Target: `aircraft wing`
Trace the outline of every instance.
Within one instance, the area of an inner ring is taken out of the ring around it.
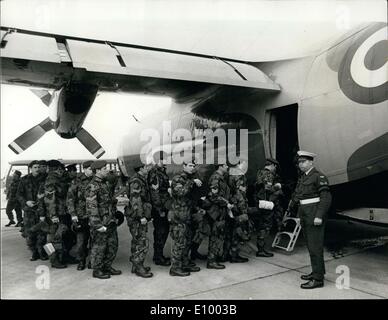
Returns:
[[[242,61],[226,59],[223,58],[156,48],[144,47],[121,43],[79,38],[1,27],[1,52],[3,83],[52,88],[58,88],[71,79],[97,84],[101,90],[163,94],[178,98],[191,95],[197,91],[203,91],[204,87],[208,85],[242,87],[261,90],[267,92],[275,92],[280,91],[280,87],[259,69]]]

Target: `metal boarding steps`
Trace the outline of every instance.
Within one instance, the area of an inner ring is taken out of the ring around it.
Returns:
[[[301,228],[300,218],[290,217],[290,212],[286,211],[282,221],[282,231],[277,233],[272,244],[272,247],[279,248],[289,252],[293,251],[294,247],[299,235]]]

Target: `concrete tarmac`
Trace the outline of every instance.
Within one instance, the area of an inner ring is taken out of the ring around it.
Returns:
[[[48,261],[29,261],[30,253],[27,249],[25,239],[20,236],[19,228],[3,226],[8,222],[4,209],[6,203],[2,200],[1,221],[1,285],[2,299],[206,299],[361,299],[388,299],[388,229],[365,226],[361,224],[333,220],[328,222],[326,237],[329,248],[340,244],[344,249],[344,255],[336,260],[326,248],[325,255],[327,274],[324,288],[310,290],[302,290],[299,285],[304,282],[299,278],[302,274],[311,272],[308,253],[301,235],[292,254],[278,249],[274,250],[275,256],[271,258],[256,258],[254,250],[254,241],[244,247],[242,254],[250,259],[248,263],[238,264],[226,263],[226,270],[208,270],[204,261],[197,261],[202,270],[187,277],[173,277],[168,274],[169,267],[156,266],[152,262],[152,224],[148,224],[151,242],[146,264],[151,266],[154,277],[149,279],[143,279],[131,273],[129,261],[130,239],[128,228],[125,223],[119,227],[119,250],[113,266],[123,271],[122,275],[103,280],[92,278],[92,270],[76,271],[76,265],[70,265],[65,269],[51,269]],[[346,288],[347,281],[340,281],[343,270],[349,270],[349,287]],[[170,238],[165,249],[165,255],[170,257]],[[201,245],[200,252],[207,253],[207,241]]]

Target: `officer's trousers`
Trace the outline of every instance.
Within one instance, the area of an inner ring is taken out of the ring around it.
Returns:
[[[324,238],[325,222],[325,218],[323,218],[323,223],[319,226],[315,226],[313,222],[314,220],[317,207],[317,202],[312,204],[302,205],[299,206],[298,214],[299,218],[300,216],[302,229],[306,240],[307,247],[309,252],[312,270],[312,275],[314,279],[319,280],[323,280],[325,272],[325,268],[323,250]]]

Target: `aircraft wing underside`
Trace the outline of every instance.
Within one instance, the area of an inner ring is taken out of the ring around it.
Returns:
[[[58,88],[70,80],[82,81],[98,85],[100,90],[164,94],[177,98],[187,96],[210,85],[241,87],[261,90],[265,92],[275,92],[280,91],[280,87],[258,68],[241,61],[154,48],[142,47],[119,43],[38,33],[1,27],[1,40],[2,79],[3,83],[53,88]]]

